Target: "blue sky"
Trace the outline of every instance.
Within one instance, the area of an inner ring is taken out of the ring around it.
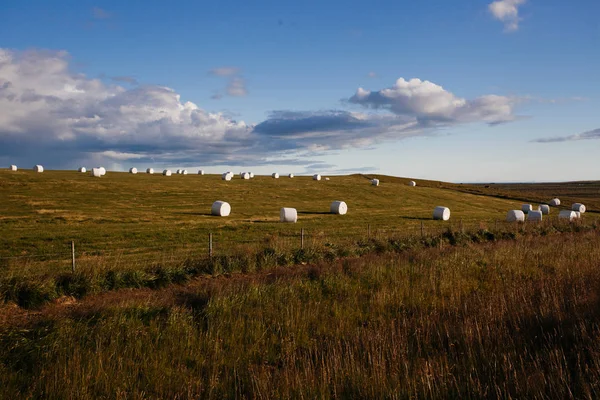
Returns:
[[[569,2],[554,0],[325,2],[310,1],[298,2],[180,2],[171,5],[156,1],[81,1],[61,2],[4,0],[0,6],[0,47],[4,52],[4,68],[0,67],[0,104],[6,115],[0,117],[0,163],[44,163],[50,168],[70,168],[101,163],[118,170],[131,166],[200,167],[212,172],[249,169],[257,172],[338,173],[373,171],[395,175],[454,181],[542,181],[598,179],[600,140],[599,102],[600,2],[588,0]],[[368,94],[357,96],[360,87]]]

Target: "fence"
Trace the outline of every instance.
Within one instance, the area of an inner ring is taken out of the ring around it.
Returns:
[[[78,245],[76,240],[61,244],[62,251],[0,257],[0,272],[4,270],[4,275],[49,275],[71,271],[99,271],[120,268],[141,268],[152,265],[170,265],[182,263],[188,260],[256,252],[269,248],[279,252],[292,251],[300,249],[336,248],[355,245],[360,242],[381,240],[438,237],[449,230],[466,233],[484,230],[497,234],[506,232],[523,233],[543,227],[552,227],[570,225],[583,225],[592,223],[598,226],[600,220],[582,219],[570,224],[557,218],[546,218],[543,222],[511,223],[497,220],[467,221],[447,221],[428,226],[420,221],[397,228],[392,226],[374,226],[368,223],[362,230],[354,229],[352,231],[311,229],[295,226],[293,230],[283,229],[279,232],[243,240],[228,237],[224,232],[208,232],[205,242],[192,242],[177,246],[172,246],[168,243],[164,246],[157,245],[141,247],[94,249],[87,248],[85,244]]]

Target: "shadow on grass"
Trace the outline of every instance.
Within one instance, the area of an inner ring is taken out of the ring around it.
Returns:
[[[298,211],[298,214],[313,215],[327,215],[332,213],[330,212],[323,212],[305,211]]]
[[[173,212],[173,214],[183,215],[187,215],[204,216],[211,216],[213,215],[209,212]]]
[[[421,221],[433,220],[432,218],[428,217],[414,217],[404,216],[400,216],[401,219],[416,220],[423,220]]]

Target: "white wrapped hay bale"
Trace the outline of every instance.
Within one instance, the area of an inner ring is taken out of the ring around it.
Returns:
[[[146,173],[149,174],[154,174],[154,169],[152,168],[147,168]]]
[[[328,181],[331,179],[328,177],[326,177],[325,180]]]
[[[87,171],[88,170],[84,167],[80,167],[78,170],[78,172],[82,173],[86,173]]]
[[[203,170],[199,170],[198,173],[198,175],[205,175],[205,171]]]
[[[137,174],[138,171],[137,168],[133,167],[129,169],[129,173],[132,174]]]
[[[410,181],[408,185],[411,187],[415,187],[416,186],[416,182],[414,181]]]
[[[292,223],[296,223],[297,221],[297,210],[293,208],[281,208],[280,213],[280,222]]]
[[[36,172],[40,173],[44,172],[44,169],[42,165],[36,165],[33,167],[33,171]]]
[[[437,206],[434,210],[433,215],[433,219],[436,220],[441,220],[446,221],[450,219],[450,209],[446,207],[441,206]]]
[[[163,176],[170,176],[172,175],[172,171],[167,169],[166,168],[163,172]]]
[[[313,180],[320,181],[321,179],[321,175],[319,174],[314,174],[313,176]]]
[[[103,167],[98,167],[98,168],[100,171],[101,176],[107,175],[106,174],[106,169]]]
[[[233,176],[229,173],[227,172],[223,174],[222,175],[222,180],[229,181],[231,181],[232,177]]]
[[[534,222],[538,221],[542,221],[543,217],[542,211],[536,210],[531,210],[527,215],[527,221],[534,221]]]
[[[581,218],[581,212],[575,211],[574,211],[578,220],[579,219]]]
[[[523,204],[521,210],[526,214],[527,214],[533,210],[533,208],[531,204]]]
[[[292,173],[291,173],[287,176],[290,178],[294,178],[294,174]]]
[[[582,214],[586,212],[586,206],[580,203],[574,203],[572,206],[572,211],[580,212]]]
[[[11,171],[17,171],[18,169],[16,165],[11,165],[10,168]]]
[[[250,174],[246,172],[244,172],[241,177],[241,178],[245,180],[249,180],[250,178]]]
[[[250,178],[253,179],[254,177],[254,173],[253,172],[249,172]]]
[[[272,176],[272,178],[277,179],[279,178],[279,174],[277,173],[273,173]]]
[[[540,206],[539,204],[538,210],[542,212],[543,215],[549,215],[550,213],[550,206],[545,204],[541,204]]]
[[[181,172],[182,175],[187,175],[188,173],[189,172],[185,169],[184,168]]]
[[[569,221],[573,221],[577,219],[578,217],[576,212],[575,211],[565,210],[561,210],[559,214],[559,219],[568,219]]]
[[[102,172],[100,168],[92,168],[90,175],[94,177],[99,177],[103,176]]]
[[[375,186],[379,186],[380,182],[379,179],[372,179],[371,182],[372,185]]]
[[[212,206],[211,209],[211,214],[215,216],[220,216],[225,217],[229,216],[231,211],[231,207],[229,203],[222,201],[215,201]]]
[[[556,198],[554,198],[548,202],[549,205],[555,207],[560,206],[561,202],[560,199]]]
[[[331,203],[330,208],[330,212],[333,214],[344,215],[347,213],[348,209],[347,204],[343,201],[335,201]]]
[[[525,220],[525,215],[523,211],[519,210],[509,210],[507,214],[506,221],[509,222],[524,222]]]
[[[177,169],[176,172],[176,174],[181,174],[182,169],[181,171],[181,169]]]

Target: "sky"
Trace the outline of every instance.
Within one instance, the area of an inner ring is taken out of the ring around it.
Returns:
[[[324,174],[374,173],[457,182],[494,182],[600,180],[600,19],[600,1],[531,0],[315,1],[290,2],[272,1],[167,2],[161,1],[69,1],[3,0],[0,4],[0,165],[16,164],[25,168],[41,163],[48,169],[70,169],[103,165],[110,170],[180,168],[201,168],[210,173],[249,171],[259,174],[281,173]]]

